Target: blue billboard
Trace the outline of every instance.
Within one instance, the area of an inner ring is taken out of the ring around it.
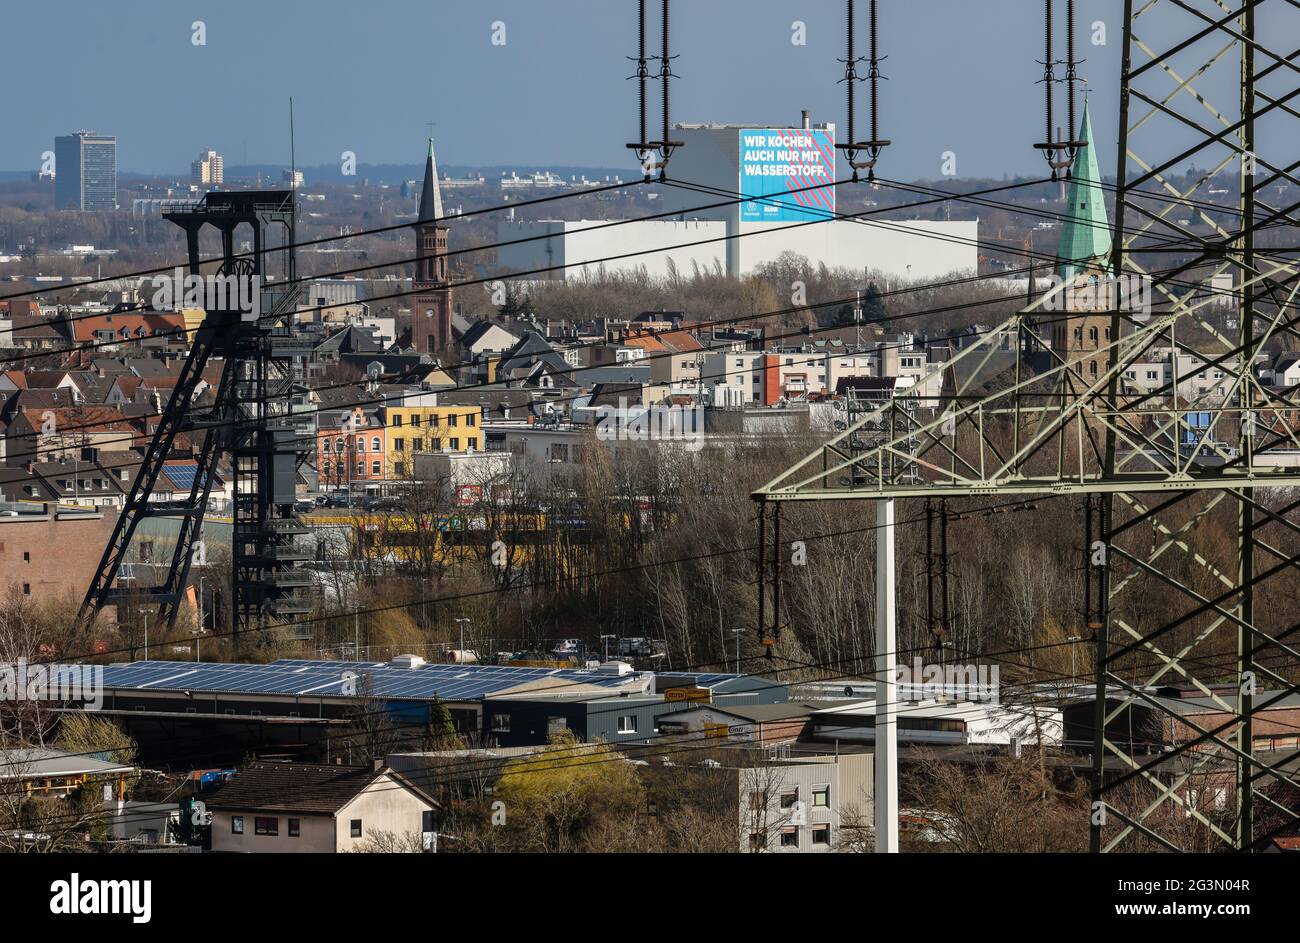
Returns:
[[[741,129],[739,153],[740,193],[747,200],[739,205],[741,222],[793,222],[830,218],[835,213],[835,154],[833,133],[827,129]]]

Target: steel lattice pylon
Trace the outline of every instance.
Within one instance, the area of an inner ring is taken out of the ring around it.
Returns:
[[[1114,227],[1108,255],[1084,275],[1095,291],[1082,304],[1061,285],[961,350],[945,366],[941,409],[910,411],[914,425],[864,452],[852,447],[857,423],[754,493],[759,502],[1026,494],[1077,495],[1087,502],[1092,565],[1087,575],[1097,670],[1094,713],[1092,850],[1227,848],[1253,850],[1296,823],[1300,784],[1293,776],[1297,751],[1264,751],[1261,712],[1300,691],[1300,623],[1289,582],[1300,567],[1300,503],[1285,491],[1300,485],[1297,388],[1263,384],[1254,369],[1263,352],[1283,341],[1300,348],[1296,161],[1291,153],[1300,135],[1300,50],[1270,48],[1271,40],[1300,37],[1300,6],[1287,0],[1125,0]],[[1208,546],[1197,538],[1200,523],[1231,514],[1238,535],[1234,547]],[[1205,713],[1193,715],[1160,688],[1176,684],[1201,695]],[[1105,285],[1144,285],[1150,305],[1098,289]],[[1169,370],[1150,383],[1146,376],[1158,350]],[[1158,620],[1149,615],[1151,593],[1161,593],[1167,612]],[[1239,182],[1236,205],[1221,199],[1225,177]],[[924,380],[895,398],[924,396]],[[1143,735],[1127,733],[1138,715]],[[1031,369],[1033,349],[1046,361]]]

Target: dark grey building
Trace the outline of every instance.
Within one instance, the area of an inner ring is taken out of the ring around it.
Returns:
[[[55,182],[55,208],[88,211],[116,210],[117,206],[116,179],[116,137],[88,131],[80,131],[55,138],[56,173]]]
[[[662,736],[658,721],[659,717],[699,703],[726,706],[786,704],[789,698],[789,686],[762,677],[727,674],[667,673],[654,675],[654,693],[630,691],[613,695],[568,694],[564,692],[529,694],[522,693],[484,699],[482,709],[484,740],[503,747],[544,745],[553,735],[567,731],[583,742],[601,740],[615,745],[652,743]],[[691,699],[685,701],[670,694],[674,689],[689,691]]]

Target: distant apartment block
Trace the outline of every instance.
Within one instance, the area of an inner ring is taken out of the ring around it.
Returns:
[[[191,183],[200,186],[217,186],[224,183],[224,162],[222,156],[212,149],[208,149],[200,152],[197,159],[191,163]]]
[[[85,211],[109,211],[117,209],[116,172],[116,137],[88,131],[80,131],[55,138],[56,171],[55,188],[55,208]]]

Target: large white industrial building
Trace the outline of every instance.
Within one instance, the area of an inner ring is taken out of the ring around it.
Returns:
[[[789,252],[804,256],[814,265],[871,272],[902,280],[932,279],[955,273],[973,273],[977,267],[978,221],[898,221],[869,217],[852,220],[835,219],[837,186],[818,186],[835,180],[834,124],[809,124],[806,118],[795,128],[728,125],[678,125],[675,136],[685,144],[671,155],[669,180],[709,188],[706,192],[674,186],[660,187],[659,211],[680,214],[675,218],[609,224],[608,220],[503,221],[498,228],[498,241],[532,240],[499,248],[499,264],[510,273],[549,271],[536,277],[571,278],[598,273],[646,270],[651,276],[690,275],[696,270],[745,275]],[[697,207],[731,199],[740,201],[703,211]]]

